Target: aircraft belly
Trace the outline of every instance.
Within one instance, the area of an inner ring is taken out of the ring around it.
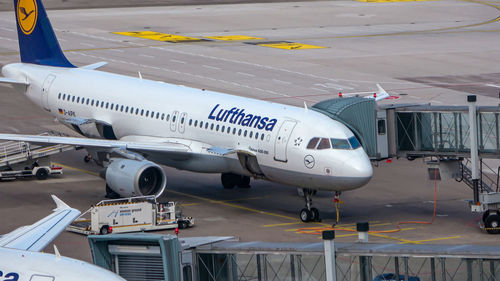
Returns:
[[[262,169],[267,178],[271,181],[294,186],[299,187],[317,189],[321,190],[342,191],[355,189],[360,187],[368,182],[370,178],[358,177],[351,177],[319,175],[318,174],[306,173],[285,169],[281,169],[269,166],[261,166]]]
[[[223,173],[230,172],[245,175],[247,174],[242,168],[238,160],[226,157],[215,155],[201,154],[195,153],[183,154],[176,157],[170,153],[167,155],[163,155],[160,153],[156,153],[147,157],[150,160],[163,165],[176,168],[182,170],[188,170],[193,172],[210,173]]]

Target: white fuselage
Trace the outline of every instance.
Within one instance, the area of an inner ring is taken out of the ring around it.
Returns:
[[[373,172],[369,159],[363,149],[307,149],[308,142],[315,137],[324,138],[347,139],[353,136],[352,132],[343,124],[313,110],[164,83],[87,69],[51,67],[20,63],[3,66],[2,73],[6,77],[29,82],[29,86],[22,89],[31,100],[49,112],[60,121],[75,129],[70,123],[76,119],[95,120],[110,125],[118,140],[160,142],[166,140],[178,142],[190,147],[190,159],[177,160],[159,155],[145,155],[149,160],[168,166],[197,172],[216,173],[230,172],[246,175],[253,175],[243,167],[237,154],[221,155],[207,151],[211,146],[247,151],[254,154],[265,179],[299,187],[340,191],[358,188],[369,181]],[[101,137],[93,124],[79,126],[79,131],[89,137]]]
[[[123,281],[126,280],[109,271],[91,264],[81,261],[65,257],[57,257],[56,255],[37,252],[33,252],[13,249],[0,248],[0,280],[25,281],[69,281],[93,281],[98,280],[115,281]]]

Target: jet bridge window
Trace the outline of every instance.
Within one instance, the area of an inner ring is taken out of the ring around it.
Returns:
[[[315,149],[319,141],[319,138],[317,137],[313,137],[315,138],[312,138],[309,142],[307,146],[307,149]]]

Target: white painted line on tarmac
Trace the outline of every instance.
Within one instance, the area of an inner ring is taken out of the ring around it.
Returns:
[[[490,84],[486,84],[486,86],[497,88],[500,88],[500,85]]]
[[[154,56],[144,54],[140,54],[139,56],[149,58],[154,58]]]
[[[79,44],[90,47],[95,47],[95,45],[93,44],[87,43],[83,43],[83,42]]]
[[[285,84],[291,84],[291,82],[281,80],[275,79],[272,80],[275,82]]]
[[[118,49],[108,49],[108,51],[118,52],[122,53],[125,51]]]
[[[4,27],[0,27],[0,29],[12,32],[16,31],[13,29]]]
[[[10,38],[3,37],[0,37],[0,40],[13,41],[18,41]]]
[[[202,67],[203,67],[216,70],[220,70],[220,68],[208,65],[202,65]]]
[[[184,64],[186,64],[186,62],[174,59],[170,59],[171,62],[179,63]]]
[[[310,89],[323,92],[327,92],[328,94],[329,91],[322,89],[320,89],[312,87]]]
[[[255,77],[255,75],[243,72],[237,72],[237,74],[245,76],[254,77]]]

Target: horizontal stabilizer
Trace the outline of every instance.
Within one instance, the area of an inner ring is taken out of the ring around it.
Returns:
[[[29,83],[25,81],[13,80],[15,79],[0,77],[0,84],[4,84],[19,85],[29,85]]]
[[[108,64],[108,62],[104,62],[105,61],[101,62],[98,62],[93,64],[87,65],[80,67],[81,68],[85,69],[94,70],[104,66]]]

